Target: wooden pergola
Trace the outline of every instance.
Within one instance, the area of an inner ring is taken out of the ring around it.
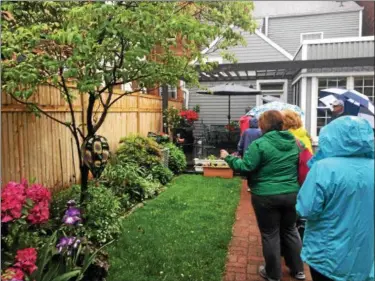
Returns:
[[[330,59],[318,60],[304,60],[288,61],[266,62],[245,63],[231,64],[219,64],[216,68],[209,72],[200,71],[199,76],[199,82],[226,81],[243,81],[265,79],[292,79],[303,69],[319,69],[328,68],[351,67],[375,66],[374,57],[362,57],[360,58]],[[198,71],[200,69],[198,65],[197,67]]]

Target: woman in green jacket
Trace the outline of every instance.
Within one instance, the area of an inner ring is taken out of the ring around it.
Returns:
[[[297,178],[299,150],[294,137],[289,131],[283,131],[283,115],[278,111],[271,110],[263,113],[259,119],[259,126],[262,131],[263,136],[252,143],[248,148],[242,160],[230,155],[225,150],[221,150],[221,155],[232,169],[243,172],[248,173],[248,183],[251,188],[251,198],[262,238],[263,254],[266,265],[259,268],[259,274],[268,281],[281,280],[281,245],[283,245],[283,255],[293,277],[299,280],[304,280],[303,263],[300,256],[302,245],[296,226],[296,199],[299,188]]]

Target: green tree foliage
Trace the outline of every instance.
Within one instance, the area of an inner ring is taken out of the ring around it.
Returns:
[[[87,191],[88,169],[82,162],[80,147],[83,141],[97,132],[103,123],[110,107],[129,92],[115,94],[113,89],[116,85],[137,81],[140,88],[132,90],[137,91],[144,87],[153,87],[157,84],[176,84],[181,78],[191,83],[198,83],[198,76],[193,61],[199,63],[204,70],[213,66],[203,62],[204,56],[201,52],[204,48],[211,47],[211,51],[218,49],[226,50],[228,47],[243,42],[242,38],[235,27],[251,31],[255,29],[255,22],[251,19],[252,2],[114,2],[110,3],[98,2],[73,2],[31,1],[29,2],[2,2],[2,75],[2,90],[19,102],[26,105],[37,114],[46,116],[67,127],[74,137],[80,161],[83,200]],[[45,111],[31,99],[37,87],[46,84],[57,89],[71,109],[70,120],[60,120]],[[77,95],[88,95],[85,124],[81,124],[75,117],[72,104]],[[96,101],[101,104],[103,111],[96,121],[93,117],[94,105]],[[68,86],[70,82],[75,83],[80,94],[74,94]],[[182,52],[176,54],[174,47],[182,43]],[[213,41],[217,45],[209,46]]]

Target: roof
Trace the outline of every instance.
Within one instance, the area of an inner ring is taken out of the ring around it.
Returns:
[[[254,18],[275,17],[283,17],[304,15],[313,14],[331,13],[342,12],[359,11],[363,9],[363,8],[353,1],[254,1],[254,10],[252,14]]]

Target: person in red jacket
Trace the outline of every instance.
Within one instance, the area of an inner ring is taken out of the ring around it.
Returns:
[[[240,132],[242,137],[243,132],[249,128],[250,124],[251,116],[247,115],[246,114],[252,109],[249,107],[248,106],[245,110],[245,115],[240,117],[239,122]]]

